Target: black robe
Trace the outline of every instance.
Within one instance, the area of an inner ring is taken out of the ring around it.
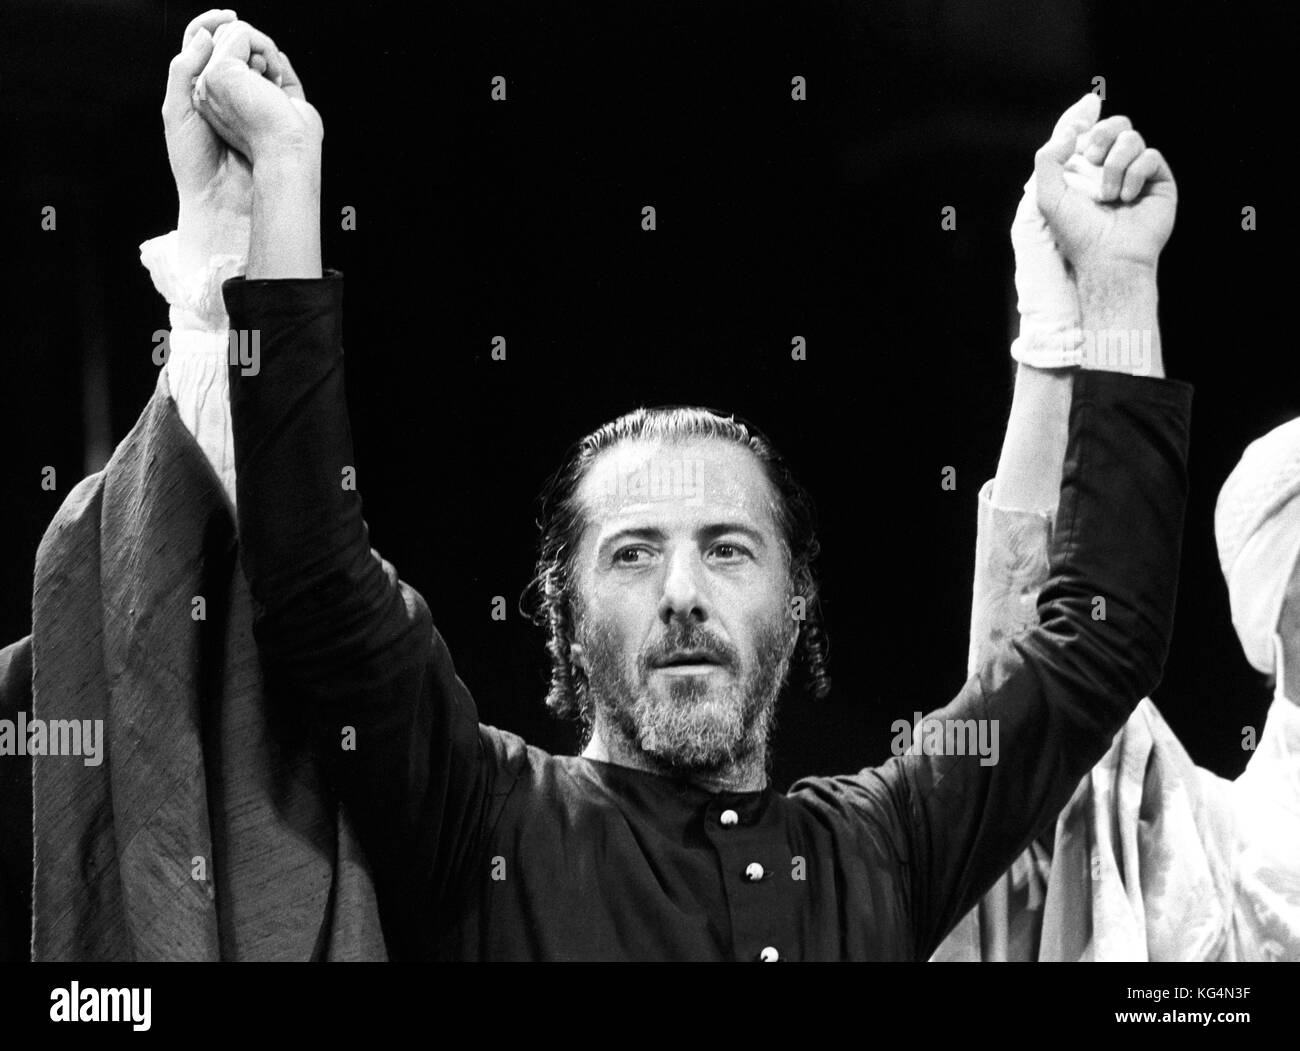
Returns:
[[[1191,391],[1185,383],[1099,372],[1076,375],[1050,579],[1039,597],[1039,627],[1000,646],[935,719],[999,721],[1000,762],[985,766],[978,755],[908,754],[851,775],[802,779],[787,792],[711,793],[676,780],[581,758],[548,755],[507,732],[484,726],[421,597],[371,550],[358,493],[340,482],[354,462],[344,395],[340,275],[316,280],[228,281],[223,288],[232,326],[261,332],[262,366],[257,376],[231,375],[242,562],[255,602],[254,634],[275,693],[305,715],[354,818],[373,867],[389,949],[395,956],[456,959],[923,960],[1067,800],[1135,706],[1160,680],[1171,632],[1186,494],[1186,458]]]

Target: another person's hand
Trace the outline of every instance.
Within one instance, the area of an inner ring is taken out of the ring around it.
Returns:
[[[1041,368],[1057,368],[1078,364],[1080,315],[1077,290],[1070,269],[1038,204],[1037,177],[1032,174],[1025,185],[1010,231],[1015,261],[1014,279],[1020,316],[1019,335],[1012,346],[1012,356],[1022,363]],[[1100,100],[1090,92],[1066,110],[1058,119],[1052,140],[1066,133],[1083,134],[1095,124],[1100,110]],[[1068,162],[1064,178],[1068,186],[1092,194],[1099,170],[1092,170],[1092,181],[1071,170]]]

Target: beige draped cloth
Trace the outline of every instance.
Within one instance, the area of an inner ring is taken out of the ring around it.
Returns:
[[[1105,756],[1081,782],[1050,833],[1051,853],[1034,843],[938,948],[933,960],[1182,960],[1300,960],[1300,708],[1278,693],[1245,773],[1231,782],[1196,766],[1148,698],[1142,701]],[[981,491],[969,663],[973,669],[989,648],[1034,626],[1038,593],[1048,578],[1049,515],[997,509],[991,504],[991,483]]]
[[[64,500],[38,550],[33,607],[33,718],[103,720],[106,757],[100,766],[87,766],[76,756],[33,756],[33,960],[336,960],[385,958],[373,888],[355,838],[301,731],[263,691],[247,587],[238,563],[234,521],[221,483],[179,416],[163,370],[151,401],[103,471],[82,481]]]

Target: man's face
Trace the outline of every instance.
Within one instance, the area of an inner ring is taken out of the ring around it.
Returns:
[[[597,716],[612,730],[658,763],[680,771],[713,772],[764,751],[775,703],[798,634],[790,610],[789,570],[776,519],[775,493],[756,457],[747,449],[719,439],[696,439],[675,443],[630,440],[605,451],[592,465],[577,492],[587,519],[575,562],[577,640]]]

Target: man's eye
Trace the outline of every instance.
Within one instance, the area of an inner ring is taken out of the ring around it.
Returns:
[[[642,564],[648,554],[644,548],[630,547],[619,550],[615,555],[615,562],[624,565],[635,565]]]
[[[723,561],[735,561],[748,554],[748,550],[737,544],[724,542],[715,545],[712,549],[712,554],[717,558]]]

